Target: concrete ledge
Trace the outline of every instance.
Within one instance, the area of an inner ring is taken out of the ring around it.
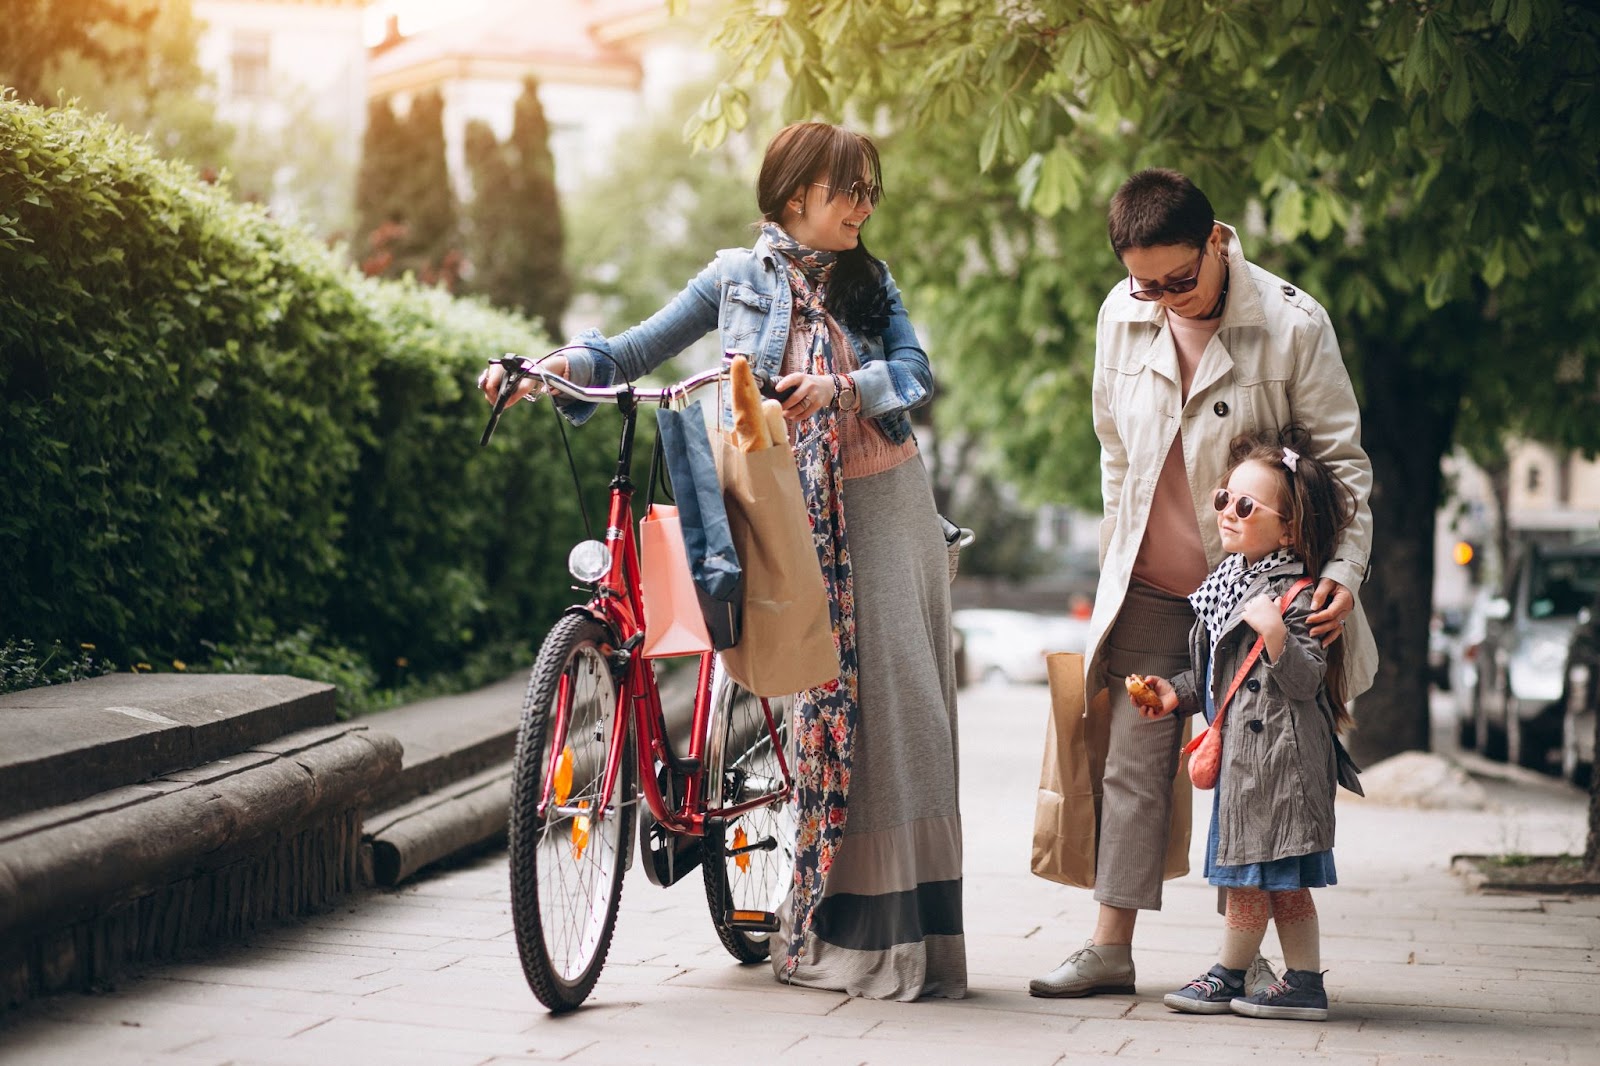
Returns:
[[[0,696],[0,818],[61,804],[223,758],[284,734],[335,721],[334,688],[326,684],[275,675],[115,674],[65,685],[44,687]]]
[[[359,885],[360,811],[372,789],[400,768],[400,743],[363,725],[340,725],[295,733],[261,744],[239,755],[67,806],[0,821],[0,1005],[71,987],[86,987],[129,963],[170,956],[183,946],[241,932],[260,920],[304,913]]]
[[[513,763],[509,761],[454,783],[400,807],[367,818],[362,830],[372,853],[372,877],[378,885],[394,886],[431,864],[503,836],[508,826]]]
[[[472,692],[422,701],[364,717],[362,721],[397,738],[403,746],[402,768],[373,793],[372,810],[394,808],[511,759],[527,682],[527,672],[520,672],[497,683]]]

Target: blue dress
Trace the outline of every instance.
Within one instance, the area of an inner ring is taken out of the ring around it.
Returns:
[[[1253,888],[1268,891],[1291,891],[1308,888],[1321,888],[1336,884],[1337,878],[1332,849],[1263,862],[1235,865],[1220,865],[1215,861],[1219,843],[1219,803],[1213,801],[1204,866],[1204,872],[1210,884],[1221,887]],[[1214,720],[1216,711],[1213,694],[1211,668],[1208,664],[1206,683],[1206,702],[1205,717],[1208,723]],[[1220,771],[1214,796],[1221,793]]]

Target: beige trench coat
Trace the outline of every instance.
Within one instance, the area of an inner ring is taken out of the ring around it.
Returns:
[[[1360,412],[1329,316],[1316,300],[1244,258],[1236,232],[1226,226],[1230,291],[1220,326],[1200,358],[1186,403],[1182,398],[1176,346],[1159,303],[1134,301],[1124,281],[1112,289],[1099,313],[1093,393],[1093,415],[1101,449],[1103,517],[1099,540],[1100,575],[1087,644],[1085,698],[1104,688],[1103,641],[1121,609],[1149,517],[1156,481],[1179,428],[1195,513],[1210,568],[1224,557],[1210,498],[1226,470],[1229,442],[1238,433],[1298,421],[1311,432],[1316,451],[1354,493],[1359,508],[1324,574],[1357,595],[1357,604],[1345,627],[1347,689],[1352,699],[1372,686],[1378,653],[1359,601],[1359,589],[1368,568],[1372,523],[1368,501],[1372,486],[1372,468],[1360,442]]]

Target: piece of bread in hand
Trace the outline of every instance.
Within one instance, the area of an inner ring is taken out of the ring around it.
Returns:
[[[1163,706],[1161,697],[1155,689],[1149,686],[1141,676],[1136,674],[1129,674],[1125,680],[1125,686],[1131,699],[1136,706],[1142,706],[1160,710]]]
[[[744,355],[734,355],[730,368],[731,403],[733,418],[733,436],[736,446],[747,452],[764,449],[771,444],[762,411],[762,400],[748,361]]]
[[[789,444],[787,424],[784,415],[782,404],[777,400],[771,398],[762,400],[762,411],[769,437],[773,446],[781,444],[785,445]]]

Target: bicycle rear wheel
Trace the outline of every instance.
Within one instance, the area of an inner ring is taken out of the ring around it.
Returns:
[[[598,978],[611,942],[629,853],[634,815],[634,767],[631,735],[624,746],[622,767],[610,796],[601,796],[606,757],[615,729],[626,725],[618,716],[616,684],[602,647],[607,631],[585,615],[566,615],[553,627],[542,646],[530,678],[519,728],[514,762],[509,833],[510,870],[515,936],[524,973],[535,996],[554,1013],[574,1009],[587,998]],[[549,800],[543,815],[538,811],[549,779]]]
[[[770,917],[777,911],[793,877],[796,829],[792,799],[758,807],[726,820],[708,819],[704,843],[704,880],[712,921],[725,948],[740,962],[759,962],[770,955]],[[706,764],[707,807],[715,809],[775,791],[782,785],[783,774],[761,700],[719,671]],[[792,698],[767,700],[785,760],[792,767]]]

